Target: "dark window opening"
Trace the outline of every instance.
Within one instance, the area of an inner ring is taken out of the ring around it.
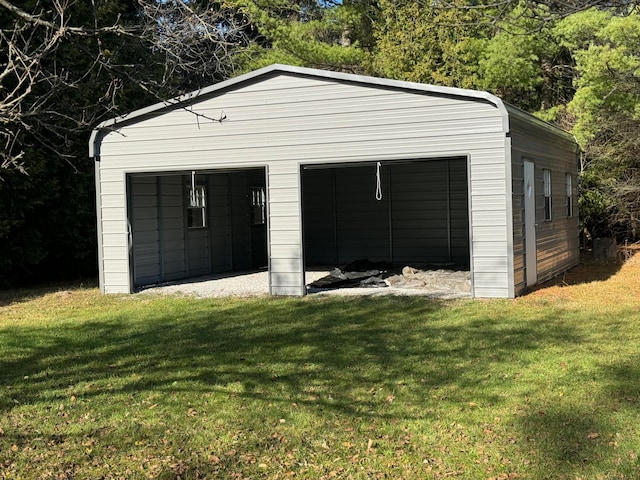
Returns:
[[[552,197],[551,186],[551,171],[544,168],[543,173],[543,181],[544,203],[544,220],[548,221],[552,219],[552,205],[551,201]]]
[[[251,225],[262,225],[266,223],[266,195],[264,187],[250,187],[251,204],[251,208],[250,212],[251,216]]]
[[[573,217],[573,201],[572,178],[571,174],[566,174],[565,180],[566,194],[565,200],[566,204],[566,217]]]
[[[206,227],[206,188],[203,186],[198,186],[194,188],[190,187],[189,186],[188,193],[187,224],[188,228],[202,228]]]

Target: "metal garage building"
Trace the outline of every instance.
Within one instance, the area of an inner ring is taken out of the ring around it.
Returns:
[[[268,266],[270,293],[276,295],[305,295],[305,268],[315,264],[340,264],[363,258],[401,264],[456,264],[470,269],[475,297],[515,297],[533,285],[576,265],[579,253],[576,184],[577,178],[577,146],[570,135],[506,104],[489,93],[279,65],[273,65],[184,96],[102,123],[93,132],[89,147],[96,169],[100,286],[105,293],[133,292],[141,286],[209,274]]]

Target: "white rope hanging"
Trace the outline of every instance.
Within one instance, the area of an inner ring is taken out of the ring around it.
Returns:
[[[381,181],[381,162],[377,162],[376,171],[376,191],[375,196],[376,200],[381,201],[383,197]]]

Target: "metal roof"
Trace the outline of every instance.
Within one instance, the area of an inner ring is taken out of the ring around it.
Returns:
[[[183,107],[236,88],[240,88],[244,84],[256,82],[263,78],[267,78],[280,74],[285,74],[326,79],[381,88],[397,89],[419,93],[466,98],[473,101],[480,101],[489,103],[495,106],[502,116],[504,131],[509,133],[509,123],[508,118],[510,114],[521,117],[552,130],[558,134],[563,134],[572,138],[568,133],[521,110],[505,103],[498,97],[488,92],[475,90],[441,86],[383,78],[278,64],[274,64],[175,98],[160,102],[138,110],[104,121],[94,128],[91,135],[89,145],[89,156],[93,158],[99,155],[99,145],[103,136],[124,126],[139,122],[177,108]]]

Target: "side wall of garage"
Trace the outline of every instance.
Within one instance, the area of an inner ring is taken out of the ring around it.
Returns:
[[[522,294],[529,286],[526,282],[526,257],[528,253],[535,256],[534,262],[538,284],[543,282],[578,264],[579,260],[579,234],[577,145],[568,135],[540,122],[536,123],[514,113],[510,118],[510,126],[512,138],[513,202],[514,248],[514,281],[516,294]],[[535,252],[527,252],[525,245],[524,191],[523,184],[524,178],[523,165],[526,160],[534,163],[535,217]],[[544,173],[546,169],[549,173],[551,184],[549,188],[551,209],[545,216],[545,196]]]

